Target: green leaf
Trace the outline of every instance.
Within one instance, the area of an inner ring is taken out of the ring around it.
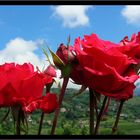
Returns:
[[[50,65],[52,65],[51,61],[50,60],[47,52],[44,47],[41,47],[43,51],[43,52],[46,56],[48,61],[49,61]]]
[[[52,56],[54,64],[58,64],[56,65],[60,68],[64,66],[65,66],[65,65],[61,59],[49,48],[48,48]]]

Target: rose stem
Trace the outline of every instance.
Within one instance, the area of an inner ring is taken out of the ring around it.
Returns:
[[[122,109],[123,107],[124,101],[123,99],[120,103],[120,104],[117,114],[116,119],[114,125],[112,129],[112,134],[114,134],[117,130],[119,120]]]
[[[94,135],[94,101],[95,103],[93,91],[90,87],[89,89],[90,97],[90,135]]]
[[[42,134],[41,133],[43,122],[44,116],[45,114],[42,110],[40,122],[39,124],[38,135]],[[46,85],[46,93],[49,92],[50,92],[51,85],[49,86]]]
[[[41,133],[42,127],[44,116],[44,112],[42,112],[41,115],[41,117],[39,125],[38,135],[42,134]]]
[[[96,134],[94,135],[98,134],[98,131],[100,123],[102,116],[105,106],[106,102],[108,97],[106,95],[103,101],[103,104],[101,108],[98,116],[96,125],[94,134]]]
[[[98,109],[97,104],[97,100],[95,98],[95,105],[96,117],[96,121],[98,117]]]
[[[21,118],[20,113],[20,107],[18,111],[18,116],[16,122],[16,135],[20,135],[20,116]]]
[[[69,78],[67,77],[63,79],[63,83],[59,97],[58,105],[56,109],[54,118],[52,127],[51,131],[51,135],[54,135],[56,126],[57,124],[59,114],[61,105],[62,103],[65,92],[68,82]]]
[[[93,93],[94,97],[94,101],[95,99],[94,104],[96,117],[96,121],[98,117],[98,110],[97,103],[97,99],[95,95]],[[96,92],[94,91],[93,91],[94,93]]]
[[[112,98],[108,97],[108,100],[105,108],[103,114],[104,116],[108,111],[108,109],[111,99]],[[103,117],[103,116],[102,115],[102,117]]]
[[[8,116],[10,112],[10,108],[9,108],[6,114],[3,118],[1,122],[5,121]]]

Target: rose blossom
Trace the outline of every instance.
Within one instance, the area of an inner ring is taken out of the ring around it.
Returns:
[[[134,70],[134,65],[136,64],[133,59],[132,59],[125,54],[123,53],[119,50],[120,46],[119,44],[116,44],[109,41],[104,41],[98,38],[97,35],[93,34],[90,36],[86,36],[81,41],[78,37],[75,41],[74,47],[79,64],[82,70],[82,78],[84,78],[83,83],[84,85],[93,89],[98,92],[107,96],[112,97],[119,100],[122,99],[127,99],[132,97],[134,88],[135,88],[134,83],[139,77],[137,75]],[[72,78],[75,82],[77,80],[73,75]]]
[[[0,106],[3,107],[7,107],[17,105],[21,105],[23,109],[27,106],[32,103],[34,103],[34,108],[32,106],[32,110],[38,109],[37,108],[38,105],[35,105],[39,101],[37,101],[38,99],[42,101],[45,99],[45,101],[47,97],[42,97],[42,93],[45,85],[52,83],[53,78],[51,77],[53,76],[46,76],[46,74],[38,71],[34,71],[34,69],[33,65],[29,63],[25,63],[22,65],[17,64],[13,63],[6,63],[2,65],[0,65],[0,83],[1,81],[0,88]],[[56,98],[55,101],[56,103]]]
[[[70,77],[76,84],[80,84],[93,89],[98,92],[107,96],[114,98],[118,100],[124,99],[128,99],[132,97],[134,88],[135,88],[134,83],[139,77],[136,73],[134,68],[137,64],[134,58],[134,57],[130,57],[126,51],[127,45],[122,45],[121,43],[117,44],[113,43],[109,41],[105,41],[101,39],[95,34],[90,34],[92,35],[86,35],[85,34],[84,39],[80,40],[80,38],[76,38],[75,41],[74,46],[72,47],[68,50],[65,46],[61,44],[56,53],[61,59],[65,64],[71,63],[72,67],[70,75]],[[137,35],[136,43],[132,43],[131,47],[137,46],[137,50],[140,48],[140,42]],[[69,59],[73,61],[68,61],[68,51],[72,53],[73,55],[74,56],[69,55]],[[132,56],[138,56],[134,54],[138,51],[133,51],[131,55]],[[72,52],[74,51],[75,53]]]
[[[140,33],[139,31],[137,35],[135,34],[133,34],[130,40],[129,40],[128,36],[125,36],[123,40],[120,41],[120,45],[119,50],[124,54],[125,54],[130,58],[134,60],[136,64],[138,64],[140,59]]]

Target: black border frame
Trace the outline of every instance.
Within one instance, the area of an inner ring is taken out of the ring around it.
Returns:
[[[38,6],[47,5],[136,5],[140,4],[140,0],[134,0],[136,1],[130,0],[94,0],[0,0],[0,6],[7,5],[26,5],[24,6],[33,5],[40,5]],[[35,135],[19,135],[21,136],[15,135],[0,135],[0,139],[6,140],[15,139],[20,140],[20,139],[24,140],[28,140],[32,139],[36,140],[41,139],[51,140],[55,140],[59,139],[59,140],[63,139],[72,140],[82,140],[80,139],[88,140],[86,139],[100,140],[104,139],[105,140],[120,140],[129,139],[133,140],[134,139],[138,139],[140,140],[140,135],[97,135],[93,136],[89,135],[39,135],[41,136]]]

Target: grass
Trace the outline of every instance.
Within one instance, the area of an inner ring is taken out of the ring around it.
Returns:
[[[135,121],[129,121],[121,119],[120,120],[118,125],[118,129],[116,134],[119,135],[139,135],[140,133],[140,122],[139,124],[134,122]],[[108,118],[105,122],[101,122],[100,130],[100,134],[111,135],[112,126],[113,126],[115,119],[116,118],[112,118],[108,117]]]

